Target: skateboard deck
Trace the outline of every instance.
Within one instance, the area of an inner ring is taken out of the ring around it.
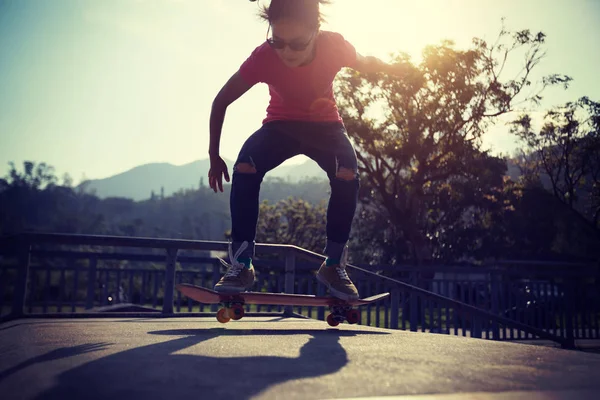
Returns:
[[[360,313],[352,307],[369,304],[387,297],[390,293],[383,293],[363,299],[345,300],[334,297],[296,294],[256,292],[220,293],[213,290],[185,283],[175,285],[176,289],[186,296],[203,304],[220,304],[224,306],[217,312],[217,321],[225,323],[231,319],[238,320],[244,316],[244,304],[293,306],[318,306],[329,307],[331,312],[327,318],[327,322],[333,327],[346,320],[350,323],[359,323]]]

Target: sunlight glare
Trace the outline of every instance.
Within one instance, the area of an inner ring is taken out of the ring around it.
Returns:
[[[368,2],[356,0],[347,0],[343,2],[337,0],[329,6],[323,8],[328,22],[324,28],[339,31],[356,47],[358,52],[365,55],[372,55],[388,61],[391,53],[404,52],[410,54],[414,61],[419,62],[422,50],[426,45],[439,43],[443,39],[449,36],[449,25],[455,25],[464,9],[457,7],[453,8],[442,2],[434,1],[372,0]]]

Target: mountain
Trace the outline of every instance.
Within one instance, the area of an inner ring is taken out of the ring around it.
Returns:
[[[168,163],[154,163],[142,165],[116,175],[103,179],[89,180],[79,185],[87,191],[94,193],[100,198],[115,197],[124,197],[138,201],[149,199],[153,191],[158,196],[164,190],[164,196],[168,196],[183,189],[197,189],[202,181],[204,185],[208,186],[207,177],[210,164],[208,158],[180,166],[176,166]],[[265,179],[274,178],[281,178],[291,182],[297,182],[305,178],[317,178],[326,179],[326,175],[314,161],[308,160],[300,165],[286,165],[277,167],[266,175]],[[231,175],[232,171],[233,161],[225,159]]]
[[[209,186],[207,177],[210,164],[208,158],[180,166],[176,166],[168,163],[156,163],[146,164],[107,178],[87,181],[79,186],[85,186],[86,191],[94,193],[100,198],[115,197],[124,197],[139,201],[151,198],[152,191],[158,197],[164,189],[164,196],[169,196],[183,189],[198,189],[202,181],[204,185]],[[314,161],[308,160],[303,163],[294,165],[282,165],[269,172],[264,179],[281,178],[290,183],[295,183],[307,178],[315,178],[326,180],[327,176]],[[507,163],[508,169],[507,173],[513,180],[517,180],[521,173],[514,161],[509,159]],[[233,161],[225,159],[231,175],[232,171]],[[546,175],[542,180],[545,186],[550,187]]]

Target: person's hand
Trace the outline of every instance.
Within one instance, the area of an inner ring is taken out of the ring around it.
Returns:
[[[230,179],[225,161],[219,156],[210,156],[210,168],[208,174],[209,181],[209,185],[216,194],[218,188],[223,193],[223,184],[222,179],[224,175],[226,181],[229,183]]]

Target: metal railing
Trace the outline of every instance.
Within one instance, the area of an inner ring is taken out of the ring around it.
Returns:
[[[347,266],[363,297],[386,291],[392,292],[390,298],[362,308],[362,323],[388,328],[451,334],[498,340],[530,339],[537,338],[550,340],[571,348],[577,338],[598,338],[600,312],[598,300],[580,295],[593,293],[599,280],[597,270],[587,268],[585,273],[564,271],[524,273],[523,269],[491,268],[445,268],[443,273],[454,272],[454,277],[439,277],[439,268]],[[174,290],[175,283],[184,282],[210,287],[221,277],[220,262],[211,254],[194,255],[198,252],[227,251],[229,243],[164,239],[29,233],[5,238],[0,241],[0,253],[5,259],[0,264],[0,306],[11,298],[10,311],[3,319],[64,313],[83,315],[91,310],[101,310],[111,304],[127,303],[154,311],[159,315],[188,315],[195,310],[200,313],[215,313],[216,306],[199,305]],[[316,283],[313,274],[325,257],[291,245],[257,244],[257,286],[252,290],[325,295],[323,286]],[[255,313],[273,312],[325,319],[325,308],[268,306],[254,307],[247,306],[247,311]],[[131,249],[146,249],[136,253]]]

